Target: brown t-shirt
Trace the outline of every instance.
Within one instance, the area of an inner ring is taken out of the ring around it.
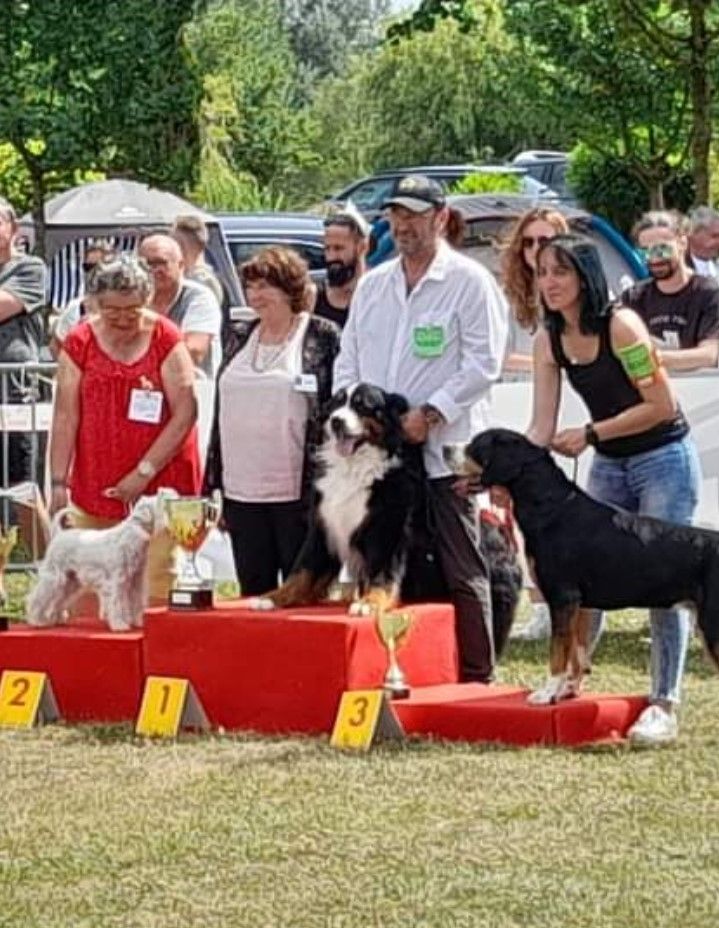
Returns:
[[[711,278],[694,274],[683,289],[669,295],[659,290],[654,280],[643,281],[626,290],[621,297],[622,304],[635,310],[642,318],[652,336],[661,340],[667,349],[685,349],[695,347],[702,341],[709,338],[719,338],[719,284]]]

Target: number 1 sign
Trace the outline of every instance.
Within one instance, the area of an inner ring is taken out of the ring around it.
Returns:
[[[175,737],[182,726],[204,730],[209,729],[209,722],[202,706],[190,682],[183,678],[149,676],[146,680],[141,706],[136,725],[136,734],[147,736],[166,737]]]
[[[0,681],[0,727],[31,728],[36,724],[55,721],[59,716],[57,705],[49,678],[44,672],[5,670]]]

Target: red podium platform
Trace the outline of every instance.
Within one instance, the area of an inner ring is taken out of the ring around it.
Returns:
[[[0,634],[0,672],[6,669],[44,672],[49,675],[58,704],[61,717],[70,721],[122,721],[135,718],[138,711],[144,679],[142,646],[143,632],[111,633],[104,624],[90,620],[76,620],[71,625],[37,629],[20,623]]]
[[[511,686],[472,684],[455,684],[413,689],[409,699],[394,702],[393,707],[407,733],[433,736],[453,740],[503,743],[520,746],[541,745],[574,745],[621,740],[647,703],[643,697],[587,694],[552,706],[533,706],[526,701],[527,691]]]
[[[272,612],[254,612],[239,603],[222,603],[217,610],[189,613],[150,610],[145,617],[145,674],[186,677],[192,683],[212,723],[227,728],[272,732],[330,732],[343,691],[350,689],[374,688],[382,684],[387,660],[370,617],[350,617],[342,607],[330,606]],[[410,606],[415,621],[399,656],[410,686],[424,687],[457,681],[457,666],[453,607],[447,604],[424,604]]]

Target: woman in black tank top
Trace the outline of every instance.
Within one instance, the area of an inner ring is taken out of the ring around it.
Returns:
[[[659,362],[646,327],[637,313],[611,301],[596,245],[585,237],[569,235],[556,237],[541,248],[538,257],[538,284],[546,322],[534,341],[534,416],[527,436],[537,443],[574,458],[591,446],[595,447],[587,489],[594,498],[621,508],[681,524],[690,524],[698,497],[700,474],[697,452],[667,374]],[[675,608],[651,612],[652,668],[651,703],[630,731],[631,740],[654,744],[675,740],[677,732],[676,711],[691,621],[685,609]],[[587,408],[590,418],[584,426],[556,430],[562,384],[562,371]]]

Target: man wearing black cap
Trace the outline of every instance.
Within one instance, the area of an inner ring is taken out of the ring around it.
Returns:
[[[455,605],[462,680],[486,682],[492,678],[494,663],[491,607],[487,566],[478,548],[478,527],[474,502],[454,492],[455,479],[443,461],[442,446],[447,443],[464,442],[486,427],[491,385],[499,378],[508,332],[508,311],[503,295],[491,274],[482,266],[448,246],[444,235],[448,214],[441,186],[420,174],[401,179],[392,198],[384,203],[399,256],[364,275],[357,285],[335,369],[336,390],[362,380],[405,395],[411,407],[403,422],[408,440],[423,444],[438,555]]]

